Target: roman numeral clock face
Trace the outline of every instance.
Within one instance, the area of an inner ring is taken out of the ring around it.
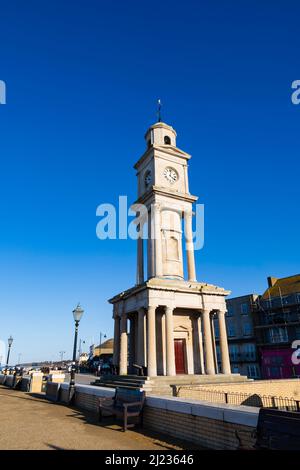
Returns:
[[[170,167],[166,167],[163,174],[166,179],[170,184],[174,184],[178,179],[178,174],[176,170]]]

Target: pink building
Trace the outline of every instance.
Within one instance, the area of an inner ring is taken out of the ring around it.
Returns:
[[[292,355],[295,354],[295,349],[289,348],[284,348],[280,349],[263,349],[261,352],[261,363],[262,377],[266,379],[275,379],[296,377],[300,377],[300,364],[293,364],[292,359]]]

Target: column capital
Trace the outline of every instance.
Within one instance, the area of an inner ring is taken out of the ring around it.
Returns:
[[[216,312],[218,316],[224,315],[228,312],[225,310],[217,309]]]
[[[166,305],[164,306],[165,312],[168,310],[172,310],[172,313],[174,311],[175,307],[174,305]]]
[[[154,308],[154,309],[158,308],[158,304],[154,303],[149,303],[147,307],[146,306],[146,310],[150,309],[151,307],[151,309]]]
[[[209,315],[212,311],[212,309],[208,308],[204,308],[200,309],[201,314],[205,315]]]
[[[156,202],[151,205],[152,206],[154,211],[159,212],[160,212],[161,208],[162,207],[160,203]]]

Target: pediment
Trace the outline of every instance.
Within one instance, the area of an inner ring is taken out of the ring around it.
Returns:
[[[182,325],[178,325],[174,328],[174,332],[189,332],[189,328],[185,327],[187,326]]]

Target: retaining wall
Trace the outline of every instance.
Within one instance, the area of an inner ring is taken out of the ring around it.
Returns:
[[[254,442],[252,434],[256,427],[258,418],[259,409],[254,407],[227,405],[188,399],[171,397],[152,396],[147,398],[144,410],[144,428],[170,436],[207,448],[220,450],[225,449],[234,450],[240,447],[247,449],[253,448]],[[97,412],[98,397],[113,397],[116,390],[112,389],[83,385],[76,385],[75,406],[82,409]],[[68,384],[64,383],[61,387],[60,400],[65,403],[68,399]]]

